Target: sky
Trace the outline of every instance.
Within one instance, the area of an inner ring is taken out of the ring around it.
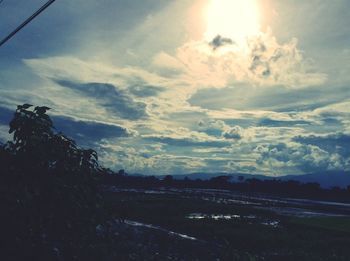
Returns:
[[[96,149],[102,164],[114,170],[124,169],[129,173],[140,173],[150,175],[179,174],[202,172],[248,173],[275,176],[326,171],[350,171],[350,44],[350,2],[346,0],[312,0],[306,1],[284,0],[89,0],[58,0],[7,43],[0,47],[0,141],[9,140],[8,125],[17,104],[28,103],[39,106],[48,106],[56,128],[76,140],[81,146]],[[5,0],[0,5],[0,38],[4,37],[47,1]]]

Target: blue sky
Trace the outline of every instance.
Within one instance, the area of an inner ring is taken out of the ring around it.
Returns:
[[[160,174],[178,174],[194,172],[239,172],[272,175],[298,174],[328,170],[350,171],[350,27],[350,2],[345,0],[326,1],[258,0],[244,1],[252,5],[245,7],[240,0],[225,1],[227,6],[217,5],[218,0],[146,0],[142,1],[124,0],[57,0],[54,4],[0,49],[0,140],[8,139],[7,124],[17,104],[26,103],[49,106],[56,126],[83,146],[96,148],[104,165],[116,170],[123,168],[129,173]],[[4,36],[47,1],[5,0],[0,6],[0,38]]]

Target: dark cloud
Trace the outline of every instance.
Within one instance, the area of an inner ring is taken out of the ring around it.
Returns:
[[[242,128],[239,126],[235,126],[227,130],[225,130],[222,134],[222,136],[227,139],[240,140],[242,138],[243,132]]]
[[[158,95],[158,94],[164,90],[163,88],[157,86],[145,85],[137,85],[133,86],[130,86],[128,89],[129,92],[138,97],[149,97]]]
[[[110,138],[125,137],[130,135],[127,129],[120,126],[102,123],[90,121],[84,121],[76,120],[72,118],[63,116],[51,116],[55,127],[59,131],[60,131],[69,137],[72,138],[82,145],[86,145],[91,144],[100,140],[104,138]],[[14,111],[0,106],[0,125],[8,125],[13,116]]]
[[[324,150],[334,153],[338,153],[344,157],[349,157],[350,155],[350,135],[345,134],[341,133],[335,133],[337,134],[332,134],[324,136],[318,136],[314,135],[306,136],[300,136],[293,138],[294,141],[299,143],[317,146],[318,147]]]
[[[146,109],[146,105],[144,103],[135,101],[124,91],[119,89],[113,85],[104,83],[78,83],[70,81],[62,80],[55,80],[60,86],[68,88],[85,95],[85,96],[95,98],[98,104],[99,104],[112,113],[122,118],[131,120],[135,120],[147,117]]]
[[[249,68],[250,71],[259,76],[262,77],[266,78],[270,76],[271,75],[271,71],[270,67],[269,62],[263,61],[261,56],[259,55],[252,55],[251,60],[251,64]]]
[[[273,144],[258,146],[255,150],[260,153],[260,157],[257,161],[258,164],[261,164],[271,159],[274,159],[281,162],[287,162],[290,160],[289,153],[292,150],[284,143],[279,143],[277,144]]]
[[[324,117],[326,118],[322,118],[322,122],[327,125],[330,126],[338,126],[342,124],[341,120],[337,119],[338,118],[328,117]]]
[[[323,123],[325,127],[328,126],[339,126],[343,125],[343,120],[349,118],[350,114],[350,111],[349,113],[345,112],[341,112],[329,110],[330,111],[324,110],[318,113],[318,115],[319,121],[320,119]]]
[[[100,140],[106,138],[106,139],[111,138],[126,137],[130,135],[127,129],[120,126],[102,123],[90,121],[80,121],[69,117],[59,116],[52,117],[55,126],[57,130],[61,131],[66,135],[81,143],[85,144],[89,144]]]
[[[263,118],[265,119],[261,119],[257,124],[257,126],[277,127],[288,127],[298,125],[310,125],[311,123],[307,121],[299,120],[275,120],[268,118]]]
[[[264,43],[257,40],[253,42],[255,43],[250,43],[251,45],[251,63],[249,69],[250,71],[259,76],[265,77],[265,78],[270,76],[271,75],[270,62],[274,61],[272,58],[276,56],[271,57],[268,61],[264,56],[264,54],[267,50],[267,48]]]
[[[208,129],[200,129],[200,131],[205,133],[210,136],[220,137],[222,134],[222,130],[220,129],[210,128],[206,128]]]
[[[281,76],[281,72],[279,72],[280,67],[285,65],[291,61],[299,62],[298,51],[294,45],[287,45],[283,46],[275,44],[276,45],[271,45],[271,43],[266,42],[266,40],[258,37],[258,38],[251,39],[248,43],[250,47],[250,64],[249,69],[252,73],[260,78],[265,78],[272,77],[278,80]]]
[[[237,125],[243,127],[241,128],[246,128],[256,126],[258,125],[259,120],[255,118],[251,118],[247,117],[246,118],[232,119],[223,119],[224,123],[230,126],[235,126]]]
[[[232,39],[223,37],[219,35],[217,35],[209,44],[213,49],[214,50],[215,50],[223,46],[235,44],[234,43]]]
[[[232,140],[238,140],[242,139],[243,133],[244,131],[240,126],[236,125],[237,126],[232,126],[226,125],[224,121],[220,120],[201,120],[198,122],[198,126],[200,131],[205,133],[210,136],[213,136],[227,139]]]
[[[224,121],[218,120],[208,120],[202,119],[197,123],[199,128],[199,131],[203,132],[211,136],[221,137],[224,129],[225,125]]]

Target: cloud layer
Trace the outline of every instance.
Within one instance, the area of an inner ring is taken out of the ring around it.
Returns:
[[[286,23],[293,35],[280,29],[275,25],[274,29],[266,29],[240,43],[222,34],[205,40],[205,26],[199,24],[198,8],[205,4],[204,0],[194,4],[190,0],[166,1],[160,5],[159,1],[147,0],[137,4],[108,0],[109,8],[91,1],[84,2],[84,10],[76,10],[76,3],[58,6],[60,11],[72,16],[65,22],[55,16],[50,20],[43,18],[52,27],[55,37],[43,41],[43,45],[48,44],[54,50],[36,51],[29,42],[38,41],[35,37],[27,39],[31,55],[16,52],[8,46],[6,57],[13,52],[17,59],[15,63],[0,62],[0,140],[8,139],[6,127],[17,104],[27,102],[54,108],[50,111],[56,127],[82,144],[96,149],[105,165],[114,169],[123,168],[130,172],[150,174],[176,174],[192,172],[231,172],[262,173],[270,175],[297,174],[325,170],[350,170],[350,100],[348,66],[349,52],[345,29],[337,28],[337,23],[326,25],[333,29],[322,32],[337,31],[344,36],[343,40],[338,37],[336,43],[330,40],[329,47],[319,41],[320,35],[311,35],[312,30]],[[59,23],[72,25],[69,35],[61,44],[53,43],[63,37]],[[49,35],[48,29],[35,27],[37,35]],[[283,6],[289,4],[271,1],[283,13]],[[336,6],[340,5],[345,9],[349,7],[347,2],[339,1]],[[86,12],[93,14],[88,22],[83,16]],[[315,12],[314,17],[326,17],[326,13]],[[307,23],[312,17],[305,16],[305,23],[310,26],[315,23]],[[117,10],[126,21],[115,14],[113,10]],[[93,30],[87,29],[86,23],[93,25]],[[303,3],[304,8],[310,7],[311,3]],[[295,27],[306,31],[297,32]]]

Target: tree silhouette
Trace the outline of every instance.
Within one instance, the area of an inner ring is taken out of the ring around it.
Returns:
[[[31,110],[32,105],[27,104],[17,106],[14,118],[11,120],[9,133],[13,135],[13,141],[7,144],[7,150],[18,158],[26,168],[34,169],[39,167],[42,169],[48,169],[58,171],[62,174],[74,171],[82,171],[86,174],[91,174],[91,172],[98,170],[98,158],[97,154],[94,150],[90,149],[85,150],[80,148],[76,145],[75,141],[56,131],[50,118],[46,113],[50,108],[44,106],[40,107],[38,106]]]
[[[9,133],[13,135],[13,140],[0,145],[0,191],[1,197],[0,202],[5,210],[0,217],[0,223],[6,225],[1,234],[1,242],[5,242],[4,247],[8,256],[15,260],[97,260],[103,255],[95,248],[99,243],[96,237],[96,226],[104,222],[106,215],[104,204],[98,192],[97,179],[104,169],[99,167],[97,153],[91,149],[82,149],[74,141],[56,130],[47,112],[50,108],[43,106],[34,107],[29,104],[18,105],[10,124]]]

